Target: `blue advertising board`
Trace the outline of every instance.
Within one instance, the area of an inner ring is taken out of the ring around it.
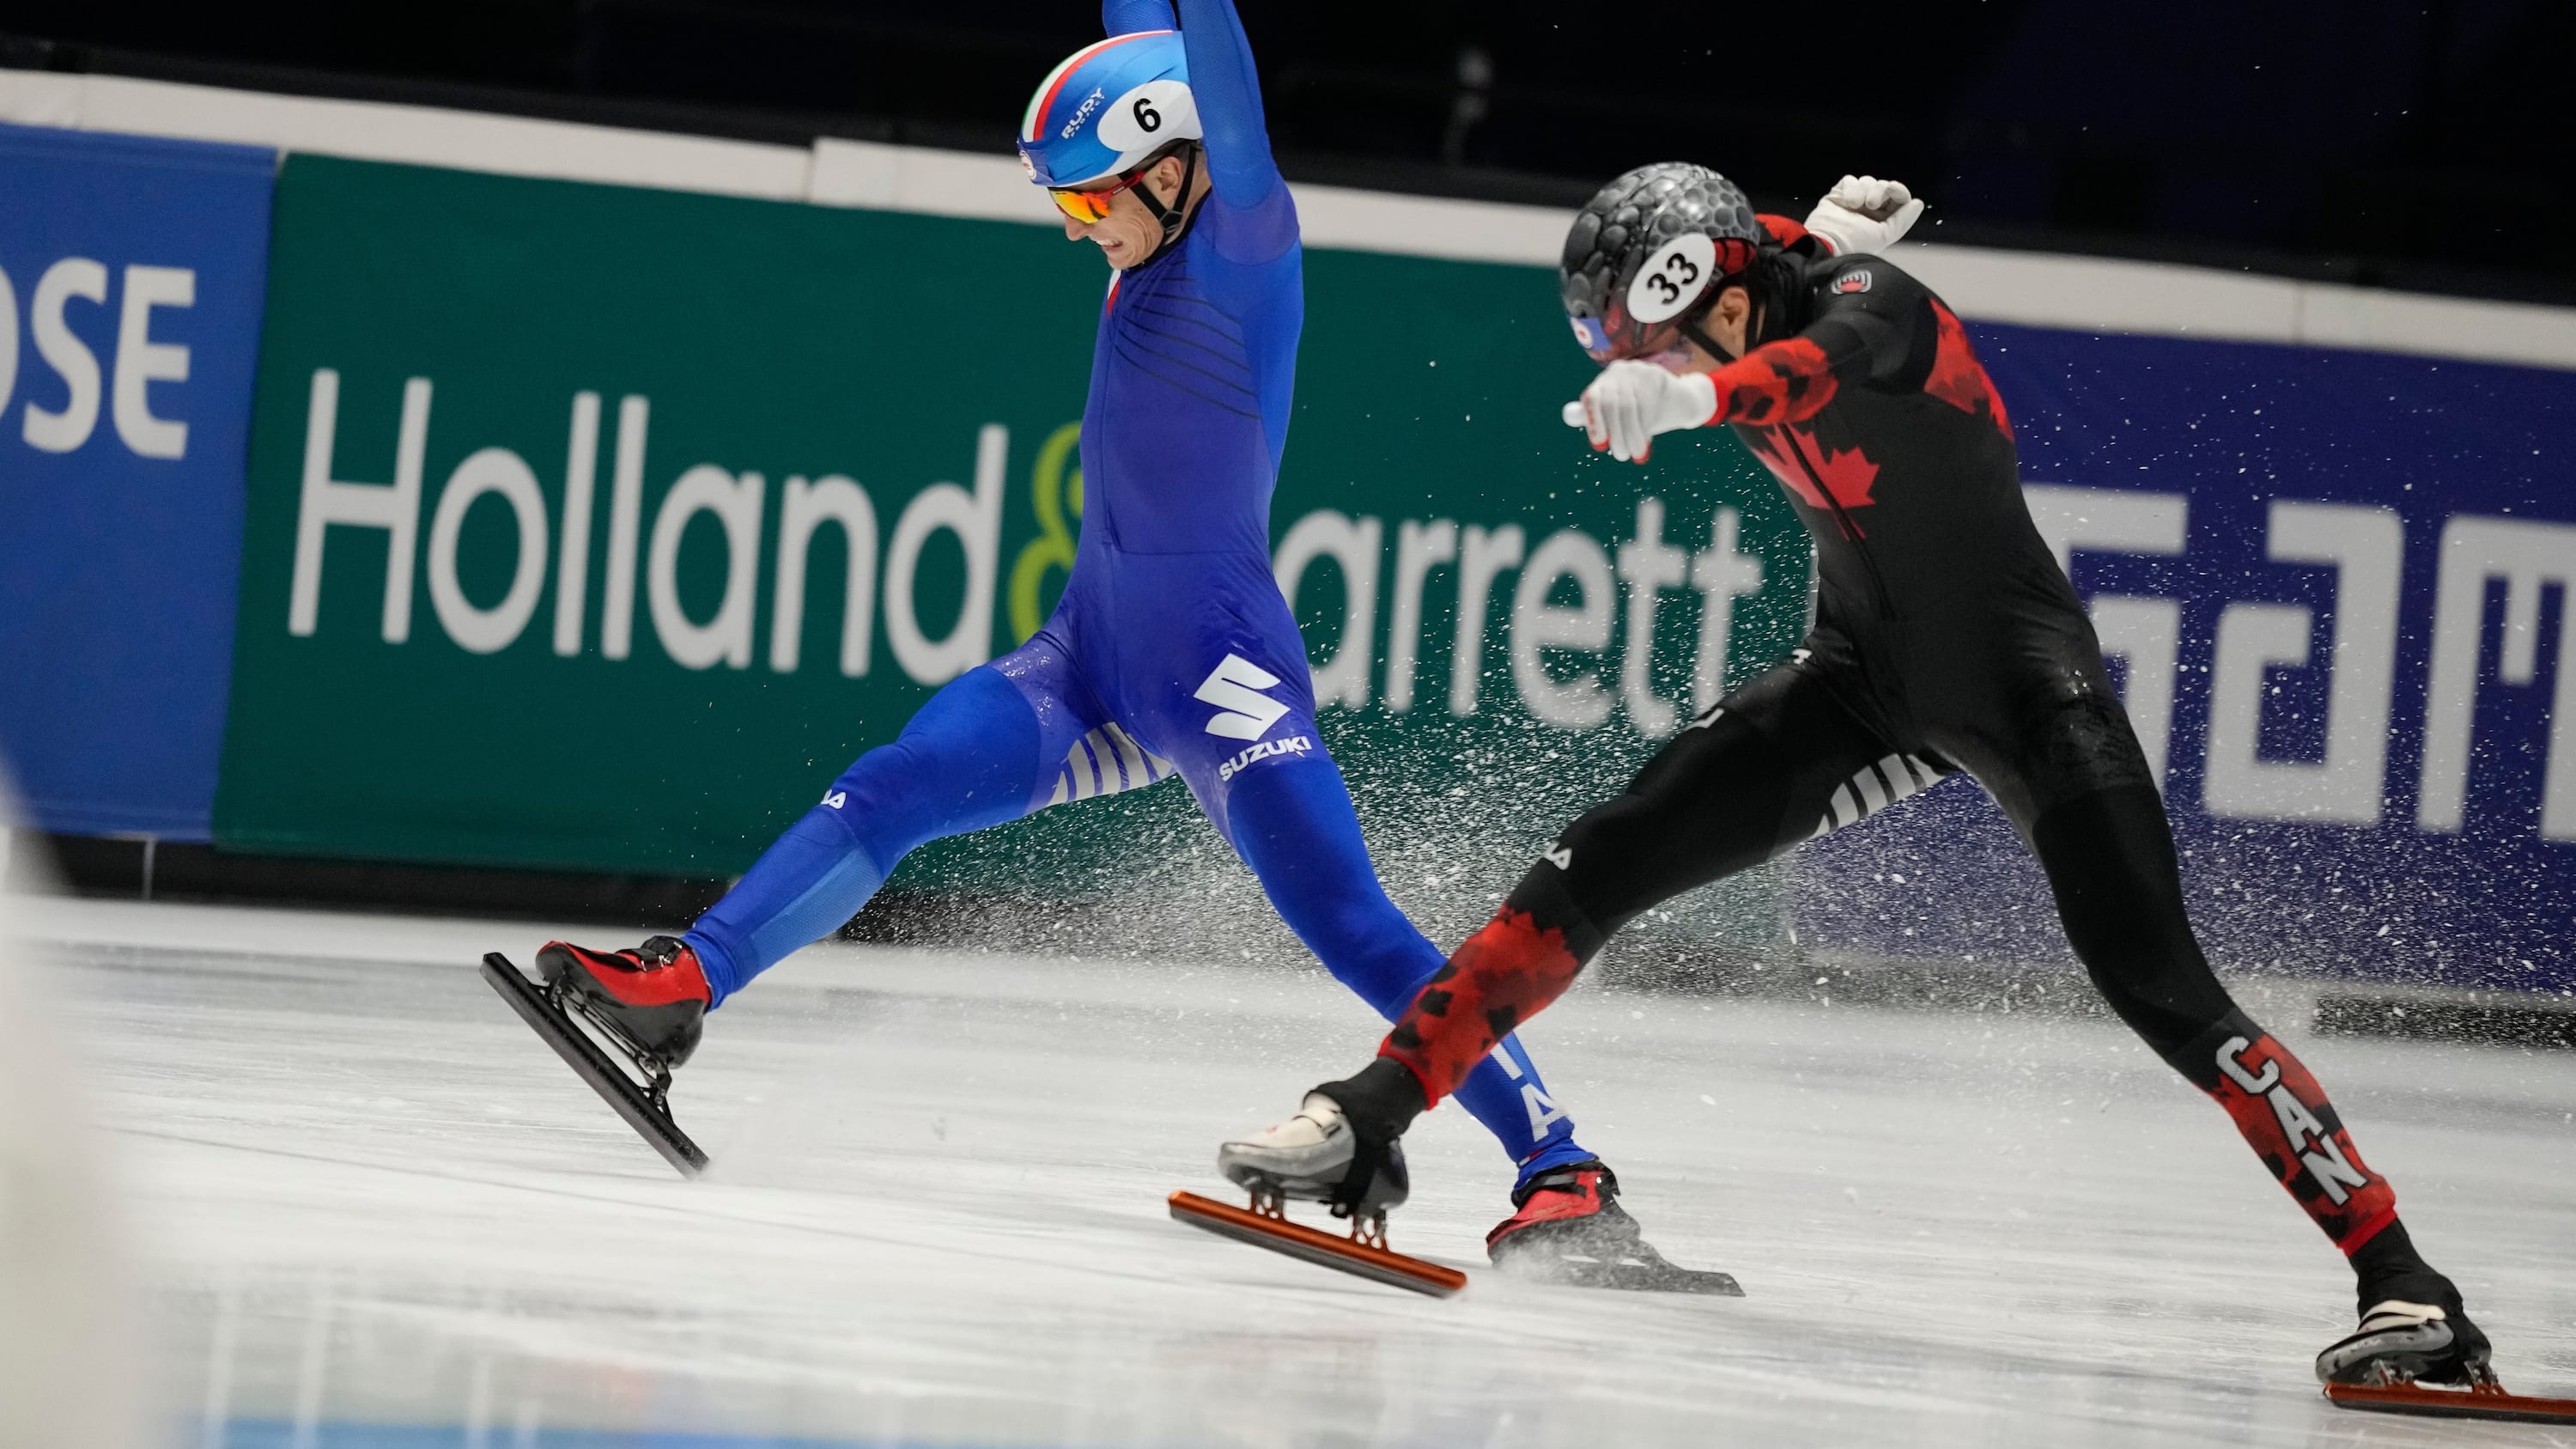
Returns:
[[[37,827],[69,833],[143,833],[183,840],[207,839],[227,697],[243,518],[247,436],[265,275],[276,154],[255,148],[0,125],[0,448],[0,728],[0,745]]]
[[[2576,498],[2576,373],[2367,353],[1983,325],[1971,329],[2011,411],[2032,510],[2085,597],[2168,800],[2196,924],[2219,965],[2444,985],[2570,992],[2576,980]],[[1801,938],[1879,951],[2012,961],[2066,957],[2045,881],[1983,794],[1962,783],[1931,792],[1801,854],[1792,906]]]

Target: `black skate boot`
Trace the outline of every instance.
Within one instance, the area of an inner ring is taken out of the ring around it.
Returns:
[[[2353,1253],[2360,1321],[2357,1330],[2320,1353],[2314,1367],[2320,1383],[2389,1385],[2416,1382],[2474,1385],[2491,1381],[2489,1340],[2466,1316],[2457,1286],[2422,1260],[2402,1223],[2394,1220]]]
[[[2329,1401],[2342,1408],[2433,1417],[2486,1419],[2576,1426],[2576,1398],[2537,1397],[2507,1392],[2492,1369],[2489,1339],[2465,1314],[2459,1289],[2417,1255],[2402,1223],[2393,1220],[2350,1255],[2357,1277],[2358,1329],[2320,1353],[2314,1368]]]
[[[499,952],[485,955],[481,974],[543,1041],[679,1172],[692,1177],[706,1168],[707,1156],[675,1123],[668,1100],[673,1069],[685,1062],[697,1047],[712,994],[694,951],[676,938],[657,936],[630,951],[600,952],[562,942],[548,942],[537,955],[542,982],[532,982]]]
[[[636,948],[607,953],[559,941],[549,942],[537,952],[536,963],[543,979],[592,1020],[668,1070],[686,1063],[701,1039],[703,1018],[713,995],[694,951],[677,938],[656,935]]]
[[[1517,1212],[1488,1233],[1489,1258],[1499,1269],[1537,1281],[1575,1286],[1742,1296],[1742,1288],[1729,1273],[1685,1269],[1668,1261],[1643,1239],[1641,1227],[1619,1204],[1616,1175],[1596,1158],[1548,1171],[1522,1185],[1513,1195]]]
[[[2440,1303],[2388,1298],[2362,1308],[2358,1330],[2325,1349],[2316,1359],[2315,1370],[2320,1383],[2382,1386],[2417,1382],[2470,1385],[2492,1382],[2491,1347],[2485,1335],[2466,1317],[2456,1291],[2433,1295]]]

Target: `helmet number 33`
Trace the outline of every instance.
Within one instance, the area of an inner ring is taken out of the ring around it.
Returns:
[[[1691,232],[1674,237],[1653,252],[1639,268],[1628,290],[1627,309],[1635,321],[1652,324],[1666,321],[1688,309],[1706,291],[1715,270],[1715,245],[1708,235]]]

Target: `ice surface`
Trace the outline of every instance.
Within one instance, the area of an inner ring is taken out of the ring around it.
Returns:
[[[718,1165],[708,1181],[680,1182],[475,977],[483,949],[527,957],[548,932],[522,925],[57,900],[37,908],[116,1143],[176,1440],[206,1448],[824,1441],[953,1445],[2531,1445],[2569,1442],[2549,1428],[2383,1420],[2328,1408],[2307,1361],[2350,1321],[2349,1275],[2216,1111],[2110,1023],[2065,1018],[1900,1012],[1578,991],[1526,1037],[1664,1251],[1742,1277],[1744,1300],[1550,1290],[1481,1272],[1457,1299],[1433,1302],[1218,1240],[1164,1216],[1172,1188],[1215,1192],[1213,1146],[1364,1061],[1379,1028],[1321,973],[816,947],[728,1006],[678,1086],[679,1112]],[[2576,1390],[2576,1060],[2497,1049],[2308,1040],[2294,999],[2248,998],[2319,1072],[2432,1258],[2463,1282],[2512,1387]],[[1444,1108],[1411,1137],[1417,1196],[1393,1223],[1395,1246],[1477,1268],[1483,1231],[1506,1210],[1507,1163],[1471,1119]]]

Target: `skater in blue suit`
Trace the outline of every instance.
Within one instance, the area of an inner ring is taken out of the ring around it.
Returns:
[[[1269,508],[1287,431],[1303,303],[1297,210],[1272,158],[1249,47],[1229,0],[1180,0],[1178,22],[1165,0],[1109,0],[1106,39],[1071,56],[1039,85],[1019,134],[1024,163],[1063,213],[1067,238],[1096,243],[1116,273],[1100,322],[1080,441],[1087,501],[1077,557],[1055,615],[1022,647],[945,685],[891,743],[866,752],[690,931],[613,954],[552,942],[539,966],[668,1066],[695,1047],[703,1015],[778,961],[849,922],[905,854],[925,842],[1179,775],[1299,938],[1373,1009],[1392,1020],[1445,958],[1386,897],[1369,860],[1342,777],[1318,734],[1305,650],[1271,572]],[[1494,1256],[1543,1269],[1636,1240],[1610,1173],[1584,1148],[1517,1041],[1507,1038],[1457,1094],[1515,1162],[1514,1214],[1488,1237]]]

